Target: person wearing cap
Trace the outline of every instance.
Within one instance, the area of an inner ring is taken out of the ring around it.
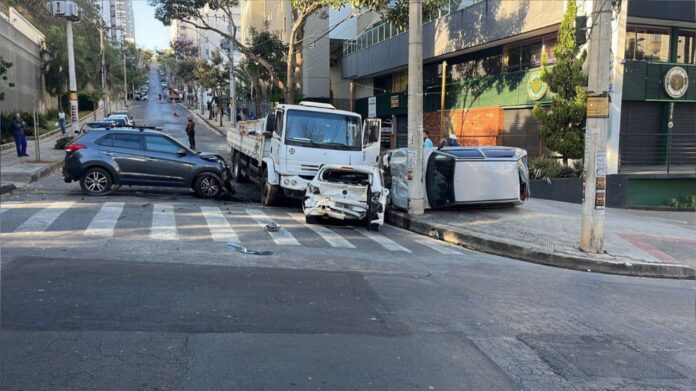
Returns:
[[[187,118],[186,132],[188,137],[189,143],[191,149],[195,149],[195,123],[194,123],[192,115],[188,115]]]
[[[447,146],[459,146],[458,142],[457,141],[457,136],[454,134],[450,134],[448,137]]]

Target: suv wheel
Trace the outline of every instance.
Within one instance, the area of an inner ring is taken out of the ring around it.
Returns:
[[[221,194],[222,190],[222,181],[215,175],[211,173],[204,173],[198,176],[194,184],[194,189],[197,195],[202,198],[214,198]]]
[[[105,169],[94,167],[88,169],[80,181],[81,188],[89,195],[98,196],[109,194],[111,191],[113,183],[110,175]]]

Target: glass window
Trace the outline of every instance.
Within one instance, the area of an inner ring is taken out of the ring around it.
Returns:
[[[453,184],[455,164],[455,159],[440,152],[436,152],[430,155],[425,174],[426,178],[426,189],[429,203],[434,208],[446,206],[455,202]]]
[[[113,147],[123,148],[128,149],[141,149],[141,140],[140,135],[136,134],[114,134],[112,144],[113,142]]]
[[[104,146],[113,146],[113,135],[107,135],[101,138],[96,141],[96,144]]]
[[[547,63],[552,64],[556,62],[556,59],[554,51],[557,45],[557,38],[554,34],[554,36],[549,36],[544,38],[544,52],[546,55]]]
[[[521,51],[522,53],[521,47],[514,47],[507,49],[505,56],[505,67],[507,72],[512,72],[521,70]]]
[[[670,37],[669,30],[644,27],[628,27],[626,32],[625,55],[626,59],[634,60],[655,61],[661,61],[665,62],[669,61],[669,55]]]
[[[365,127],[365,131],[363,137],[363,145],[366,146],[372,143],[378,142],[381,130],[379,126],[379,121],[370,121],[368,120]]]
[[[161,136],[145,135],[145,143],[147,151],[166,153],[176,154],[182,147],[171,140]]]
[[[522,69],[532,68],[541,66],[541,58],[542,46],[541,42],[526,45],[522,47]]]
[[[679,63],[696,64],[696,32],[692,31],[680,31],[678,38],[676,60]]]
[[[361,130],[360,117],[319,112],[290,110],[287,112],[286,139],[286,143],[290,145],[305,146],[319,148],[351,150],[361,150]]]

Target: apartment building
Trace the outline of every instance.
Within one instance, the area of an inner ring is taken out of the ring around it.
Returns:
[[[101,8],[101,12],[107,28],[106,34],[113,43],[118,44],[122,44],[126,42],[135,44],[135,21],[132,0],[95,0],[95,3]]]

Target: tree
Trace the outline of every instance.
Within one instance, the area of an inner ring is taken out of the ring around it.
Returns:
[[[192,40],[185,37],[180,37],[170,43],[176,57],[181,59],[185,58],[189,58],[196,57],[198,53],[199,49]]]
[[[285,82],[278,74],[271,63],[265,58],[255,53],[248,47],[237,40],[236,33],[237,28],[232,17],[232,8],[238,4],[238,0],[149,0],[150,4],[156,8],[155,16],[166,25],[170,25],[173,19],[200,29],[214,31],[225,37],[233,43],[236,49],[253,61],[258,63],[268,72],[271,82],[284,94],[285,102],[290,103],[294,102],[295,91],[300,80],[301,73],[302,52],[305,24],[311,15],[317,15],[328,7],[332,7],[337,9],[349,4],[356,9],[362,9],[382,12],[383,16],[401,26],[407,26],[407,6],[408,0],[290,0],[293,14],[293,23],[291,27],[286,56],[287,60]],[[221,10],[225,15],[226,19],[231,25],[231,32],[224,31],[210,24],[203,16],[201,12],[205,7],[213,11]],[[448,0],[424,0],[424,8],[428,13],[443,6]]]
[[[218,89],[228,81],[229,70],[223,66],[223,60],[219,52],[220,51],[213,51],[210,62],[203,60],[199,60],[196,62],[196,66],[194,70],[194,74],[196,78],[204,87],[213,89],[213,96],[219,96]]]
[[[578,159],[584,156],[584,138],[586,118],[586,94],[583,88],[587,85],[587,77],[581,70],[586,57],[585,50],[580,55],[580,50],[575,40],[575,34],[574,23],[577,10],[576,1],[568,0],[566,12],[562,20],[558,34],[557,45],[554,51],[557,63],[551,68],[547,67],[545,55],[542,60],[541,79],[549,86],[549,90],[553,93],[550,107],[546,110],[539,104],[534,106],[533,115],[540,124],[540,134],[545,146],[561,155],[566,166],[568,159]]]
[[[14,83],[8,80],[7,71],[8,69],[12,67],[12,63],[4,60],[0,55],[0,79],[8,83],[8,87],[14,87]],[[0,90],[0,101],[4,100],[5,94],[5,92]]]

